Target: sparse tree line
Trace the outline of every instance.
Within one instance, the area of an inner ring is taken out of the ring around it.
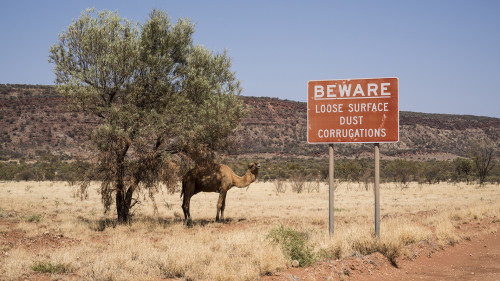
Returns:
[[[457,158],[451,161],[442,160],[414,161],[401,159],[389,160],[381,160],[381,182],[393,182],[404,188],[411,182],[418,182],[422,184],[430,184],[443,182],[481,183],[481,174],[485,170],[483,166],[477,166],[474,161],[468,158]],[[46,154],[35,162],[11,161],[0,162],[0,180],[31,181],[67,181],[71,183],[84,180],[84,171],[88,171],[92,167],[90,162],[78,160],[74,161],[65,161],[54,155]],[[294,191],[300,192],[304,191],[317,190],[316,182],[326,182],[328,175],[328,159],[274,158],[270,159],[257,159],[262,167],[259,173],[259,181],[287,180]],[[341,159],[335,160],[335,179],[341,181],[368,185],[372,183],[374,167],[373,159],[360,158],[362,159]],[[497,161],[492,159],[488,173],[484,178],[482,183],[500,183],[500,166]],[[224,162],[238,174],[244,174],[251,159],[239,159]],[[97,175],[91,180],[100,180]]]
[[[17,181],[67,181],[70,183],[83,180],[83,176],[85,173],[91,166],[90,162],[77,160],[75,161],[63,161],[57,156],[45,154],[35,162],[15,161],[4,161],[0,162],[0,180]]]
[[[386,160],[381,160],[381,182],[392,182],[402,188],[407,188],[412,181],[421,184],[431,184],[443,182],[453,182],[478,183],[482,185],[486,183],[500,184],[500,166],[493,156],[494,150],[489,150],[483,147],[473,145],[468,153],[469,158],[457,158],[453,160],[441,160],[415,161],[402,159]],[[289,181],[293,191],[300,192],[304,190],[314,190],[317,182],[328,182],[328,159],[274,158],[272,159],[258,159],[262,166],[258,179],[264,181]],[[373,183],[374,175],[374,163],[373,159],[360,158],[362,159],[335,159],[334,175],[335,179],[344,182],[357,183],[368,188]],[[250,160],[243,159],[234,161],[229,161],[228,165],[234,167],[235,171],[242,172],[245,166]],[[277,192],[285,188],[282,183],[276,185]]]

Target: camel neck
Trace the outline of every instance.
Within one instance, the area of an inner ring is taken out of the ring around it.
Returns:
[[[233,183],[235,187],[242,188],[247,186],[250,184],[255,181],[256,177],[250,170],[246,170],[248,171],[241,177],[233,173]]]

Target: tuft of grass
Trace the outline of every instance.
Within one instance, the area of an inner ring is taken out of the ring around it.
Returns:
[[[285,256],[291,260],[297,260],[300,267],[304,267],[312,264],[317,261],[317,256],[314,252],[314,248],[308,245],[308,234],[305,232],[301,232],[291,228],[285,227],[281,225],[281,226],[271,229],[267,237],[272,243],[278,244],[281,246]]]
[[[28,223],[29,222],[33,222],[37,223],[42,221],[43,218],[42,217],[40,214],[33,214],[27,218]]]
[[[70,271],[68,267],[64,264],[53,264],[49,262],[37,262],[32,268],[33,271],[43,273],[52,273],[50,274],[59,273],[66,273]]]
[[[328,248],[324,248],[320,249],[319,254],[321,258],[333,260],[341,259],[343,256],[343,254],[342,245],[338,244],[333,247]]]
[[[393,266],[398,267],[397,263],[397,259],[400,255],[402,247],[401,243],[398,241],[383,241],[376,238],[372,238],[368,240],[361,240],[353,241],[352,248],[353,250],[358,252],[362,255],[368,255],[373,253],[378,252],[385,256],[389,260]]]
[[[386,242],[386,243],[378,241],[378,251],[388,259],[394,267],[398,268],[397,259],[400,255],[402,247],[396,243]]]

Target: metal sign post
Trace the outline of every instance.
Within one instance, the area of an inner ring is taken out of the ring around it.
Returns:
[[[380,178],[379,151],[379,143],[375,143],[374,145],[375,173],[374,187],[375,207],[375,234],[378,239],[380,238],[380,188],[379,184]]]
[[[329,144],[329,232],[330,236],[333,236],[334,232],[334,153],[333,144]]]

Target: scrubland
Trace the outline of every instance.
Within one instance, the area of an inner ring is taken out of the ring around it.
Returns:
[[[402,189],[391,183],[381,184],[381,239],[374,238],[374,213],[373,190],[353,183],[336,183],[335,198],[335,231],[331,238],[328,232],[328,185],[320,184],[319,191],[296,193],[289,186],[284,193],[277,193],[272,183],[257,182],[244,189],[233,188],[228,193],[226,201],[225,223],[215,223],[215,209],[218,193],[200,193],[193,197],[191,203],[192,226],[188,227],[183,224],[180,194],[159,193],[156,197],[157,212],[147,195],[139,195],[139,203],[133,209],[133,222],[129,225],[116,225],[113,212],[104,215],[96,183],[92,187],[87,200],[80,200],[75,194],[76,187],[62,182],[0,182],[0,280],[37,279],[41,276],[49,279],[88,280],[158,280],[162,279],[213,280],[256,280],[261,276],[276,273],[291,266],[291,260],[299,260],[301,266],[328,259],[341,259],[356,255],[367,255],[378,251],[396,265],[398,259],[410,254],[405,247],[417,243],[433,243],[441,247],[458,243],[463,239],[472,239],[481,232],[465,232],[463,226],[488,222],[488,227],[480,231],[497,232],[500,225],[500,185],[483,186],[445,183],[429,185],[410,184],[408,188]]]

